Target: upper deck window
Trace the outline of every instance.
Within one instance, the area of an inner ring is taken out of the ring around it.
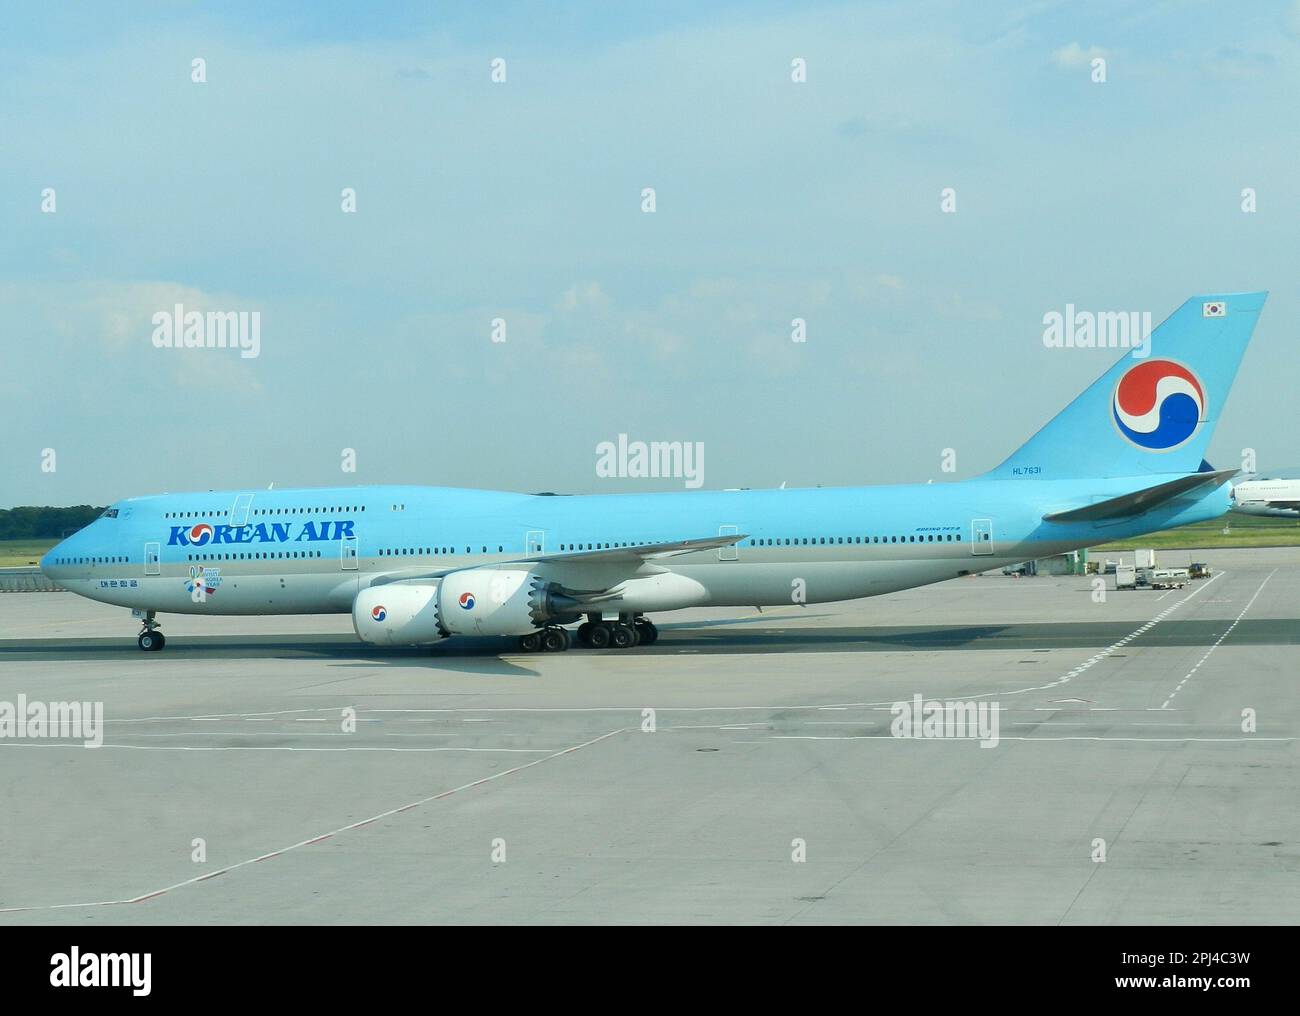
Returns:
[[[102,513],[101,518],[118,518],[118,508],[109,508]]]

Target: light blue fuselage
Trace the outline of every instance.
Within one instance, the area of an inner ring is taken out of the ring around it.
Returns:
[[[823,602],[875,595],[1219,516],[1229,508],[1229,484],[1163,505],[1143,515],[1114,522],[1044,522],[1043,515],[1142,488],[1160,476],[1091,480],[981,479],[939,484],[820,489],[555,496],[411,486],[384,486],[157,495],[119,501],[103,516],[51,550],[41,568],[60,585],[92,599],[142,610],[204,614],[347,613],[359,591],[376,581],[391,582],[539,558],[531,567],[545,575],[549,556],[602,548],[743,533],[738,545],[664,558],[641,570],[686,575],[698,591],[681,602],[654,602],[651,609]],[[202,578],[205,593],[197,601],[192,588]],[[192,541],[193,526],[211,526]]]

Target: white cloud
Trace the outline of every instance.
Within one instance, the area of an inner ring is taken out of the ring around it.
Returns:
[[[1086,49],[1076,41],[1054,51],[1052,57],[1057,66],[1068,69],[1073,69],[1088,66],[1094,58],[1109,56],[1109,51],[1097,46],[1091,46]]]
[[[259,310],[256,303],[236,294],[208,292],[179,282],[159,280],[118,282],[98,280],[11,285],[0,288],[0,325],[14,338],[41,337],[41,360],[48,366],[76,364],[76,374],[98,389],[128,391],[144,397],[159,387],[200,385],[211,394],[257,393],[262,390],[257,361],[241,358],[235,349],[157,349],[152,342],[155,313],[172,314],[177,303],[187,312]],[[267,335],[264,327],[261,338],[265,352]]]
[[[559,309],[568,312],[583,310],[605,311],[609,309],[612,302],[598,282],[586,281],[569,287],[563,294],[558,304]]]

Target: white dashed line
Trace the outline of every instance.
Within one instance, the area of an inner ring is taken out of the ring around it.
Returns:
[[[1202,585],[1187,596],[1168,607],[1126,636],[1097,653],[1054,681],[1043,685],[1002,692],[993,692],[966,696],[968,699],[1002,697],[1055,688],[1067,683],[1153,628],[1194,597],[1198,595],[1227,573],[1220,571]]]
[[[1160,708],[1168,709],[1173,700],[1187,682],[1208,659],[1215,650],[1228,636],[1242,619],[1258,597],[1267,583],[1277,573],[1275,568],[1262,582],[1243,609],[1200,659],[1182,679]]]

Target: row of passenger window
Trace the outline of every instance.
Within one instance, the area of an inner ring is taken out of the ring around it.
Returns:
[[[742,542],[742,546],[836,545],[851,544],[909,543],[926,542],[961,542],[961,534],[946,533],[948,534],[928,534],[901,536],[879,536],[792,538],[757,538]]]
[[[937,542],[962,542],[961,534],[947,533],[898,536],[815,537],[809,538],[755,538],[742,542],[740,546],[781,546],[826,545]],[[564,543],[558,544],[560,552],[625,548],[648,545],[649,541],[615,542]],[[381,549],[378,556],[410,556],[452,554],[456,553],[454,548],[443,547],[439,548],[417,548]],[[466,547],[465,554],[472,554],[472,548]],[[488,553],[488,547],[481,547],[481,553]],[[498,545],[497,552],[502,553],[504,548]]]
[[[456,553],[455,548],[448,547],[418,548],[390,548],[378,550],[378,556],[424,556],[447,555]],[[482,546],[480,553],[489,553],[488,546]],[[504,553],[503,546],[498,545],[497,553]],[[466,547],[464,553],[471,554],[472,548]]]
[[[286,515],[297,515],[350,512],[365,512],[365,506],[334,506],[330,507],[254,509],[249,511],[250,517],[258,517]],[[216,511],[193,511],[164,513],[164,518],[211,518],[215,520],[230,516],[231,512],[228,508]]]
[[[283,552],[261,552],[218,554],[187,554],[187,560],[195,561],[239,560],[252,559],[279,559],[318,558],[322,556],[322,551],[287,551]]]
[[[128,557],[107,556],[109,557],[62,557],[54,560],[54,564],[64,564],[68,565],[77,564],[112,563],[127,563]]]
[[[625,548],[648,545],[650,541],[633,541],[633,542],[577,543],[560,544],[560,551],[575,551]]]

